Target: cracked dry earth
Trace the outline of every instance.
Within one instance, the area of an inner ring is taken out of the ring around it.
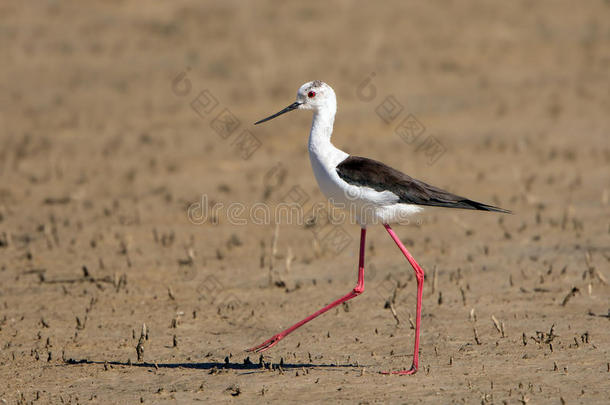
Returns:
[[[1,91],[0,176],[0,403],[190,403],[207,402],[604,404],[610,396],[610,102],[608,76],[610,65],[609,2],[511,2],[500,8],[485,2],[388,2],[383,6],[334,2],[248,3],[234,1],[141,3],[135,1],[43,2],[34,8],[6,2],[0,6]],[[301,82],[322,78],[336,89],[340,103],[333,141],[347,152],[372,157],[441,188],[513,210],[514,215],[430,209],[411,223],[394,229],[425,270],[420,372],[408,377],[380,375],[380,371],[411,366],[416,285],[412,270],[381,226],[369,228],[364,293],[294,332],[261,357],[244,352],[350,290],[356,282],[359,227],[353,224],[328,225],[323,214],[304,224],[231,224],[226,209],[231,203],[276,205],[289,198],[301,197],[305,211],[324,199],[316,187],[306,152],[310,115],[296,112],[259,127],[249,125],[289,104]],[[395,135],[396,124],[411,113],[445,150],[435,157]],[[235,134],[223,133],[212,121],[225,108],[241,123]],[[391,95],[404,109],[388,124],[378,116],[378,106]],[[260,141],[247,160],[237,136],[246,128]],[[203,94],[219,103],[209,112],[190,104]],[[362,98],[357,91],[370,76],[376,97]]]

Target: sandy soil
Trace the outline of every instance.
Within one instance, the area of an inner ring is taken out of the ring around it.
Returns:
[[[588,404],[607,403],[610,391],[610,119],[610,2],[520,1],[499,6],[477,1],[394,2],[375,7],[372,2],[174,2],[43,2],[26,7],[17,2],[2,2],[0,15],[0,403],[117,403],[270,402]],[[426,271],[420,372],[413,377],[382,376],[379,371],[411,365],[415,285],[413,272],[380,225],[368,231],[365,294],[307,324],[260,358],[243,352],[350,290],[355,285],[359,228],[351,223],[328,224],[323,213],[307,224],[236,224],[226,215],[230,203],[272,207],[298,195],[305,211],[322,201],[305,151],[311,115],[301,111],[255,128],[250,124],[290,104],[299,85],[316,78],[333,85],[340,101],[334,143],[349,152],[379,159],[415,177],[466,196],[514,210],[514,216],[434,209],[396,230]],[[396,132],[404,119],[415,119],[417,134]],[[138,360],[137,350],[143,323],[147,329]],[[397,317],[385,304],[393,299]],[[216,212],[201,210],[201,201]]]

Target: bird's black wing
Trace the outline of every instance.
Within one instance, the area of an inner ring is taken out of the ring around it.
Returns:
[[[378,161],[358,156],[349,156],[336,167],[338,175],[349,184],[368,187],[378,191],[389,191],[399,196],[399,202],[409,204],[457,208],[512,213],[507,210],[478,202],[456,195],[413,178]]]

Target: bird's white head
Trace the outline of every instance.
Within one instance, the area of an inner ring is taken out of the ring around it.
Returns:
[[[297,92],[297,100],[300,104],[298,108],[301,109],[309,109],[316,110],[324,108],[334,108],[336,111],[336,97],[332,88],[327,84],[318,80],[313,80],[315,81],[308,82],[302,85]]]
[[[320,111],[327,111],[334,116],[336,109],[336,97],[332,88],[327,84],[319,80],[315,80],[303,84],[297,91],[296,101],[279,112],[257,122],[254,125],[265,122],[285,113],[298,109]]]

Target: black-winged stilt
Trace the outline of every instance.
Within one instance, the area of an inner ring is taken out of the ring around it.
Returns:
[[[417,296],[414,353],[411,368],[392,372],[401,375],[413,374],[418,370],[420,326],[424,276],[424,272],[402,243],[389,224],[399,222],[408,216],[422,210],[424,206],[431,206],[511,213],[510,211],[471,200],[448,192],[415,179],[380,162],[363,157],[351,156],[337,148],[331,142],[331,138],[336,110],[336,97],[332,88],[324,82],[316,80],[302,85],[298,90],[296,101],[277,113],[255,123],[255,125],[272,119],[287,112],[298,109],[314,111],[309,140],[309,154],[315,177],[322,192],[332,203],[345,207],[355,208],[356,218],[361,227],[359,263],[357,284],[352,291],[280,333],[247,351],[262,352],[272,347],[289,334],[301,326],[334,307],[359,295],[364,291],[364,261],[366,226],[375,223],[382,223],[389,234],[415,271],[417,283]]]

